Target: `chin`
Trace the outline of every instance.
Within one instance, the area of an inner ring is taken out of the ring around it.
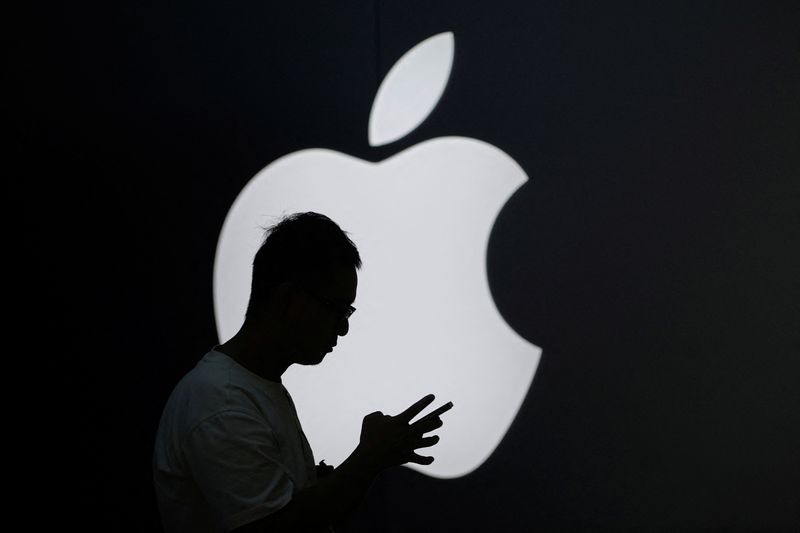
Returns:
[[[314,353],[308,354],[300,361],[298,361],[299,364],[307,366],[311,366],[319,364],[322,362],[327,354],[326,352],[320,352]]]

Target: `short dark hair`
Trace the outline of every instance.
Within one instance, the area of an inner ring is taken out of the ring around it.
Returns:
[[[276,224],[265,229],[266,235],[253,261],[251,292],[246,317],[257,311],[268,301],[272,289],[281,283],[288,281],[315,287],[325,279],[332,269],[338,266],[361,268],[361,261],[359,253],[355,245],[338,225],[325,215],[313,212],[303,212],[286,216]]]

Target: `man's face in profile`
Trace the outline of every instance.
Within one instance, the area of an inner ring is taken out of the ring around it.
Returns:
[[[346,335],[349,329],[347,310],[355,302],[357,287],[357,276],[355,268],[338,266],[331,269],[321,283],[311,286],[296,285],[292,305],[289,312],[289,334],[292,345],[293,363],[312,365],[320,363],[326,355],[334,349],[339,337]]]

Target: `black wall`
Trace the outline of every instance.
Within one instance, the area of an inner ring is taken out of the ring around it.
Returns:
[[[219,230],[232,201],[254,173],[279,156],[309,147],[326,147],[378,162],[424,139],[452,134],[480,138],[508,152],[531,178],[508,202],[493,231],[487,258],[494,297],[505,318],[520,334],[545,349],[535,380],[518,418],[494,456],[476,472],[459,480],[437,481],[402,468],[384,474],[375,485],[349,528],[354,531],[698,530],[800,530],[800,175],[800,9],[795,2],[569,3],[385,0],[381,2],[119,2],[31,6],[7,19],[6,88],[2,104],[11,141],[7,143],[8,266],[22,271],[9,279],[11,381],[22,445],[30,459],[12,467],[23,475],[19,497],[35,505],[30,519],[94,531],[159,531],[150,481],[150,452],[160,410],[175,381],[217,340],[212,310],[212,262]],[[397,59],[420,40],[443,31],[455,32],[455,64],[446,92],[431,116],[408,137],[382,148],[370,148],[365,137],[370,107],[379,82]]]

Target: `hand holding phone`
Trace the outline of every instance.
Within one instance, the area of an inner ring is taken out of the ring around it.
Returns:
[[[434,400],[434,395],[429,394],[396,416],[386,415],[379,411],[371,413],[363,418],[359,447],[357,449],[359,459],[365,463],[367,470],[379,471],[390,466],[411,462],[427,466],[433,462],[433,457],[418,455],[415,450],[434,446],[439,440],[438,436],[423,436],[439,428],[444,424],[438,417],[453,407],[452,402],[448,402],[412,423],[410,421]]]

